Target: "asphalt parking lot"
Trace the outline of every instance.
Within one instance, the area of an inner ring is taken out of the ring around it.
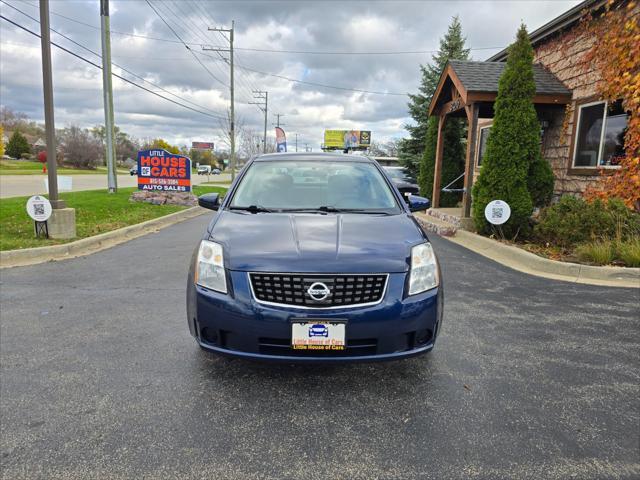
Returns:
[[[184,295],[188,261],[206,223],[208,214],[90,256],[66,261],[0,271],[0,351],[1,475],[5,479],[39,478],[394,479],[526,478],[628,479],[640,477],[639,438],[640,290],[605,288],[552,281],[515,272],[439,238],[432,238],[443,267],[445,287],[445,324],[435,350],[429,355],[399,362],[379,364],[295,366],[222,359],[200,351],[187,332]]]

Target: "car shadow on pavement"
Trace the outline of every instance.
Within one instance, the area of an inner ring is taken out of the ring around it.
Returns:
[[[278,362],[264,362],[241,359],[230,358],[203,351],[194,353],[193,366],[216,383],[235,383],[235,387],[259,395],[261,390],[269,386],[295,394],[303,392],[312,392],[316,389],[325,390],[329,384],[332,390],[353,393],[365,392],[370,394],[376,391],[376,385],[380,386],[380,391],[387,391],[391,392],[405,389],[407,385],[421,384],[423,388],[428,386],[434,366],[439,363],[433,352],[413,358],[387,362],[379,362],[332,364],[328,363],[309,364]]]

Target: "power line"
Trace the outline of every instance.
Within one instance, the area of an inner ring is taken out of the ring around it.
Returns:
[[[313,86],[354,92],[372,94],[381,95],[402,96],[406,96],[409,94],[404,93],[375,91],[360,89],[324,84],[295,79],[281,75],[262,71],[241,65],[235,64],[238,68],[260,74],[274,77],[297,83]],[[215,59],[214,57],[202,52],[198,52],[201,54]]]
[[[210,42],[207,36],[208,32],[207,20],[214,24],[216,23],[211,17],[206,10],[201,8],[198,3],[189,1],[187,5],[194,7],[199,20],[203,22],[205,31],[203,35],[198,35],[199,38],[204,39],[205,44]],[[237,80],[241,88],[247,91],[243,93],[246,99],[240,103],[251,103],[252,92],[259,89],[251,82],[241,76],[235,80]],[[199,28],[195,21],[191,19],[191,12],[187,11],[185,17],[198,31]],[[215,53],[228,65],[229,63],[219,50]],[[184,15],[184,11],[177,5],[185,5],[185,2],[179,2],[176,6]],[[225,36],[224,32],[219,32],[227,43],[230,40]],[[217,43],[214,47],[221,48]],[[220,63],[215,63],[217,67]],[[237,56],[236,52],[233,54]]]
[[[166,89],[154,83],[118,64],[112,62],[113,65],[125,72],[161,90],[171,95],[200,109],[207,110],[215,115],[219,115],[218,113],[210,109],[197,104]],[[76,41],[64,34],[50,27],[50,31],[55,33],[88,52],[96,56],[101,59],[101,55]],[[37,23],[39,23],[38,19],[32,16],[3,0],[0,0],[0,3],[2,3],[17,11],[23,15]]]
[[[210,114],[188,106],[164,96],[132,81],[122,76],[112,72],[112,75],[127,83],[137,87],[154,95],[175,104],[187,109],[206,116],[220,119],[224,117],[223,116]],[[51,42],[52,45],[81,60],[97,68],[102,70],[102,66],[97,64],[78,54],[54,42]],[[0,14],[0,18],[27,32],[40,39],[40,35]]]
[[[310,50],[267,49],[244,47],[233,47],[238,50],[264,53],[285,54],[331,55],[368,55],[372,56],[379,55],[418,55],[438,53],[439,50],[418,50],[396,51],[326,51]],[[184,42],[176,40],[154,37],[126,32],[111,30],[112,34],[127,36],[137,38],[180,44],[184,44]],[[93,29],[99,30],[101,28],[82,21],[51,11],[50,13],[59,17]],[[502,46],[495,47],[482,47],[468,48],[472,51],[493,50],[500,50],[507,47]],[[202,46],[198,43],[187,43],[187,45],[196,46]],[[24,3],[33,7],[38,8],[36,6],[25,1]]]
[[[181,42],[185,47],[194,57],[197,61],[208,73],[211,77],[220,83],[224,86],[228,88],[228,85],[222,81],[211,72],[197,56],[191,48],[184,42],[180,36],[156,9],[151,3],[150,0],[145,0],[148,5],[165,24],[171,31]]]

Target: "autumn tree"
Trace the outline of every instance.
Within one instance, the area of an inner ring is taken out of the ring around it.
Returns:
[[[161,138],[157,138],[149,142],[144,146],[143,150],[154,149],[163,149],[171,153],[178,154],[182,153],[179,146],[172,145],[165,140]]]
[[[620,162],[620,167],[613,172],[603,169],[600,182],[594,187],[589,188],[585,193],[587,199],[596,199],[621,198],[628,207],[640,212],[640,29],[637,10],[639,5],[635,2],[614,2],[610,0],[602,17],[586,21],[584,25],[590,34],[599,39],[587,54],[587,62],[592,62],[600,72],[602,79],[598,86],[600,95],[611,102],[622,99],[623,108],[630,113],[625,138],[625,155]]]

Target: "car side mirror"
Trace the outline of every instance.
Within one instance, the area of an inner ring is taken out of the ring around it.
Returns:
[[[407,203],[411,212],[422,211],[427,210],[430,206],[430,200],[427,198],[415,195],[410,195],[407,199]]]
[[[198,197],[198,202],[199,206],[212,210],[217,211],[220,206],[220,197],[219,193],[208,193],[202,195]]]

